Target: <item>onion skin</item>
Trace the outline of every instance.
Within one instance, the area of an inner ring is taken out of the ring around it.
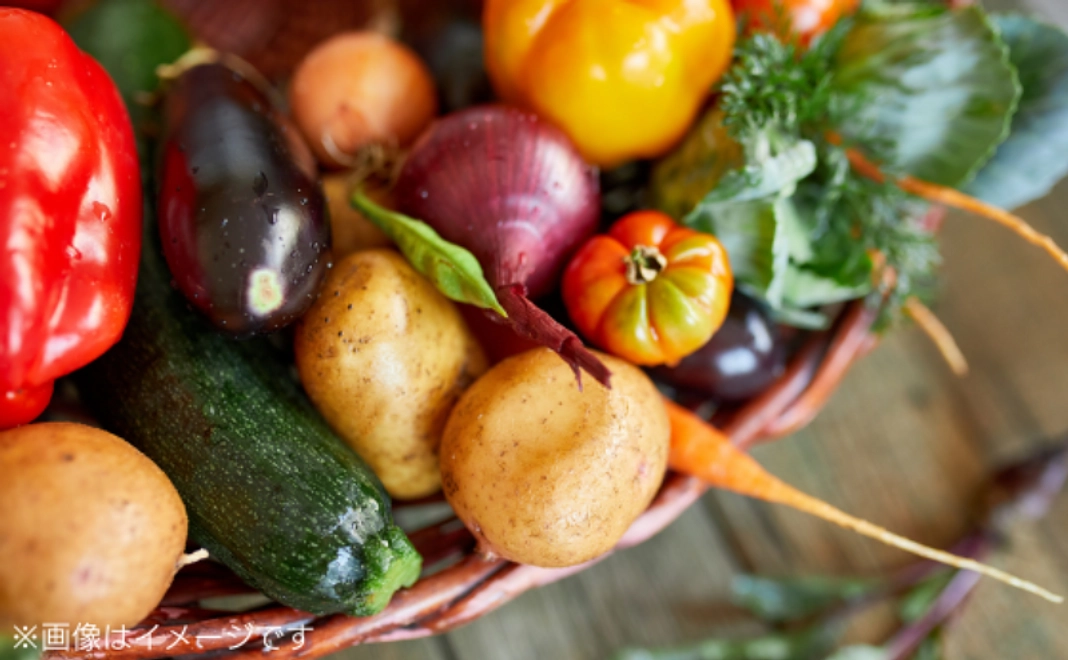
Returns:
[[[557,351],[577,372],[580,367],[606,385],[610,372],[578,339],[527,299],[548,293],[554,287],[569,256],[596,230],[600,214],[598,172],[584,163],[564,133],[531,113],[505,106],[479,106],[449,115],[435,122],[414,146],[401,171],[393,193],[399,211],[428,223],[445,239],[469,249],[481,263],[515,332]]]
[[[405,46],[381,34],[365,31],[342,33],[322,43],[307,55],[294,73],[289,92],[289,99],[295,121],[321,163],[329,168],[347,165],[338,158],[346,160],[356,157],[361,149],[373,145],[406,146],[416,139],[437,114],[437,96],[432,76],[418,56]]]

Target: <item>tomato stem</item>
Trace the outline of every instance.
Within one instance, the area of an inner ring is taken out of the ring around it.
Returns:
[[[632,285],[646,284],[655,280],[658,274],[666,268],[668,259],[654,246],[636,245],[630,255],[624,258],[626,266],[626,279]]]

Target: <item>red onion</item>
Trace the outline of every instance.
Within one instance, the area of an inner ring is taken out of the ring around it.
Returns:
[[[596,230],[599,214],[599,185],[596,170],[585,164],[564,133],[532,114],[505,106],[481,106],[454,113],[435,122],[415,145],[400,173],[394,193],[400,211],[428,223],[445,239],[469,249],[479,261],[500,302],[509,315],[506,321],[516,333],[556,350],[578,374],[580,367],[607,386],[610,372],[582,343],[580,339],[527,299],[550,292],[570,254]]]

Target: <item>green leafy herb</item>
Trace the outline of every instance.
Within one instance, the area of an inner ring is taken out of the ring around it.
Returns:
[[[426,223],[386,209],[374,203],[360,190],[356,190],[351,200],[352,205],[381,229],[395,242],[412,266],[429,279],[446,296],[455,301],[493,310],[505,317],[507,313],[500,305],[492,288],[485,279],[482,268],[473,254],[461,247],[444,240]]]
[[[746,143],[758,135],[771,131],[784,135],[800,135],[807,126],[825,122],[827,113],[835,103],[832,93],[830,59],[850,25],[844,20],[812,48],[800,54],[793,43],[784,43],[770,33],[757,33],[740,43],[735,53],[734,63],[722,79],[720,105],[725,116],[722,123],[738,142]]]
[[[1022,15],[1011,14],[991,16],[1009,50],[1010,59],[1018,72],[1023,92],[1018,111],[1012,121],[1012,133],[968,187],[968,192],[994,205],[1009,209],[1021,206],[1047,194],[1054,184],[1068,174],[1068,54],[1068,35],[1059,28]]]
[[[833,93],[852,100],[849,113],[838,115],[834,128],[889,167],[933,183],[955,187],[967,182],[990,157],[1008,134],[1012,116],[1020,96],[1020,88],[1006,48],[981,8],[976,6],[953,10],[922,5],[875,5],[861,13],[854,28],[844,38],[834,60]]]
[[[849,163],[846,149],[857,143],[866,155],[884,162],[887,174],[911,174],[938,183],[957,185],[983,165],[1006,133],[1020,90],[1004,45],[978,6],[951,11],[928,3],[873,3],[854,21],[843,21],[825,38],[804,53],[766,33],[750,36],[739,45],[735,62],[721,85],[718,101],[683,142],[654,169],[653,197],[662,208],[692,227],[715,234],[727,248],[740,288],[765,300],[780,322],[816,328],[827,323],[818,307],[868,295],[883,310],[878,327],[887,327],[909,297],[930,298],[940,255],[926,217],[930,205],[901,191],[893,182],[876,182],[858,174]],[[884,263],[896,274],[894,288],[885,291],[876,264]]]
[[[731,585],[732,601],[737,605],[744,607],[763,620],[774,622],[784,622],[804,619],[865,595],[881,587],[883,582],[877,580],[813,576],[777,579],[743,574],[734,578]]]
[[[909,196],[893,184],[876,182],[859,175],[851,169],[844,152],[840,147],[824,144],[820,160],[821,166],[814,176],[802,183],[796,196],[813,243],[813,255],[802,267],[834,281],[840,289],[827,289],[825,293],[816,290],[818,283],[813,281],[791,298],[795,305],[822,304],[844,300],[847,291],[854,290],[859,297],[869,293],[878,299],[873,302],[883,305],[878,327],[885,327],[897,318],[906,299],[914,295],[925,301],[932,297],[940,255],[933,233],[922,223],[929,208],[927,204]],[[889,292],[875,287],[872,255],[879,252],[896,273],[896,284]]]

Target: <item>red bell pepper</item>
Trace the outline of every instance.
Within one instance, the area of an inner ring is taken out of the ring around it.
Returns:
[[[79,50],[58,24],[45,16],[20,9],[0,8],[0,246],[0,422],[0,429],[31,421],[48,404],[54,380],[94,360],[118,340],[131,311],[140,251],[142,201],[134,132],[119,93],[103,68]]]

